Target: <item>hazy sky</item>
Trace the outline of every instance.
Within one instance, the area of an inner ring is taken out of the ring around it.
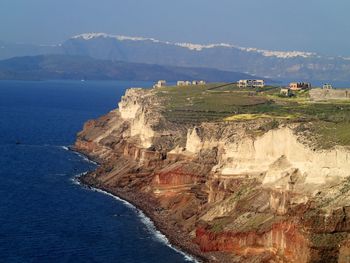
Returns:
[[[248,47],[255,47],[280,50],[298,50],[313,51],[333,55],[343,55],[350,56],[350,0],[171,0],[20,0],[0,0],[0,40],[14,42],[48,44],[61,42],[73,35],[86,32],[102,32],[135,36],[153,37],[161,40],[199,43],[226,42]]]

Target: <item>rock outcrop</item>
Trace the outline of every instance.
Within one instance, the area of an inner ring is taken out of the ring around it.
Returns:
[[[119,108],[96,120],[87,122],[79,135],[74,148],[101,162],[101,166],[94,172],[83,177],[82,181],[116,194],[134,203],[147,213],[174,244],[200,257],[204,261],[221,262],[347,262],[350,256],[350,150],[345,147],[336,146],[329,150],[312,149],[297,132],[298,123],[281,123],[277,129],[256,133],[267,119],[236,122],[222,122],[194,124],[182,124],[169,122],[162,113],[163,108],[161,99],[154,95],[154,90],[129,89],[119,104]]]

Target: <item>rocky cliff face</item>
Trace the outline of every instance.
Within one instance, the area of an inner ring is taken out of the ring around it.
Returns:
[[[279,127],[259,134],[252,132],[257,130],[268,120],[256,120],[241,122],[202,123],[198,125],[171,123],[162,114],[162,101],[154,95],[154,90],[129,89],[119,104],[119,108],[96,120],[87,122],[78,136],[75,148],[100,161],[101,165],[96,171],[82,178],[85,183],[106,189],[134,203],[144,210],[169,237],[171,241],[206,261],[220,262],[346,262],[350,257],[350,179],[350,149],[336,146],[329,150],[312,149],[302,136],[297,134],[298,123],[290,124],[281,123]]]

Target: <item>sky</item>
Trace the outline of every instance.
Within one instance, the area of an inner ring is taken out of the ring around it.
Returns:
[[[60,43],[74,35],[89,32],[102,32],[121,35],[151,37],[164,41],[179,42],[188,42],[204,44],[213,43],[227,43],[239,45],[245,47],[254,47],[273,50],[289,50],[312,51],[323,54],[350,56],[350,0],[170,0],[0,0],[0,40],[8,42],[42,44],[55,44]]]

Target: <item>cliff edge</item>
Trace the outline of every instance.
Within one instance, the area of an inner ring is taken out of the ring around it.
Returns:
[[[140,89],[128,89],[116,109],[96,120],[88,121],[78,136],[75,149],[99,161],[101,165],[96,171],[80,178],[85,183],[111,192],[135,204],[154,220],[158,228],[165,233],[174,244],[208,262],[349,262],[350,254],[350,150],[347,144],[332,144],[324,148],[312,135],[315,130],[315,120],[299,116],[288,116],[279,109],[280,115],[262,114],[258,111],[267,107],[288,107],[286,100],[275,101],[265,94],[227,90],[214,90],[211,86],[198,88]]]

